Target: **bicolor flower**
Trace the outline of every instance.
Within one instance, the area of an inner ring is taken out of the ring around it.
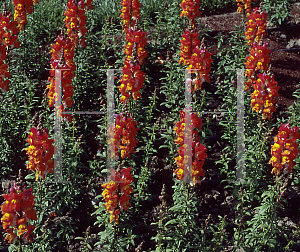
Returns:
[[[300,138],[300,134],[298,132],[299,128],[295,126],[292,127],[288,124],[282,124],[278,132],[277,136],[274,137],[274,145],[272,145],[271,152],[272,156],[268,164],[272,164],[273,170],[272,168],[271,174],[276,173],[278,176],[283,169],[284,173],[291,173],[292,168],[295,164],[294,160],[300,152],[296,140]]]
[[[37,220],[36,210],[34,210],[34,206],[35,202],[34,199],[35,197],[32,193],[32,188],[28,189],[23,189],[14,182],[14,186],[10,189],[10,193],[1,195],[7,200],[1,207],[3,217],[1,219],[2,225],[7,234],[5,239],[10,243],[14,241],[17,236],[22,236],[30,242],[34,241],[32,232],[36,226],[28,224],[28,220]]]
[[[130,206],[131,206],[129,202],[130,197],[129,196],[133,191],[130,185],[131,182],[133,182],[133,178],[130,172],[132,168],[131,167],[122,169],[120,172],[112,170],[111,171],[111,177],[109,181],[101,186],[106,189],[102,193],[106,203],[105,202],[104,206],[111,215],[110,222],[114,220],[117,224],[119,219],[120,210],[124,209],[124,210],[128,211]]]
[[[177,134],[177,138],[175,139],[175,143],[180,145],[178,152],[179,155],[175,158],[176,164],[177,162],[178,168],[174,172],[176,175],[178,180],[182,180],[186,174],[185,165],[189,163],[191,164],[190,170],[190,174],[193,182],[193,184],[199,183],[199,176],[204,177],[205,170],[202,168],[206,157],[207,157],[206,150],[208,149],[200,143],[200,139],[198,135],[202,124],[202,120],[195,114],[191,114],[191,123],[190,127],[186,127],[185,118],[185,111],[180,111],[181,120],[179,122],[175,122],[174,130]],[[192,146],[187,146],[187,143],[185,143],[185,138],[190,136],[192,140]],[[192,155],[187,155],[187,153],[192,153]]]
[[[136,125],[136,121],[133,121],[133,119],[126,116],[122,116],[117,114],[116,117],[116,123],[115,128],[113,124],[109,129],[109,135],[108,144],[111,151],[111,158],[115,158],[118,154],[119,149],[120,151],[121,158],[129,157],[129,153],[134,153],[134,148],[135,148],[138,141],[135,138],[138,128],[134,125]]]
[[[28,136],[27,142],[31,145],[26,148],[27,152],[29,156],[29,161],[26,165],[27,169],[31,169],[33,171],[37,170],[36,177],[36,181],[40,177],[44,178],[49,173],[54,173],[53,169],[54,167],[54,162],[52,159],[54,152],[54,148],[53,144],[54,140],[50,139],[48,135],[48,130],[39,130],[32,126],[31,132]]]

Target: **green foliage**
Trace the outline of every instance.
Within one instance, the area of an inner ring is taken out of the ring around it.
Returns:
[[[268,20],[272,25],[279,26],[286,25],[286,24],[292,16],[290,12],[293,6],[292,4],[296,1],[293,0],[264,0],[263,3],[263,10],[268,13]]]
[[[75,56],[76,76],[73,81],[75,103],[71,110],[80,111],[102,111],[101,115],[74,114],[73,122],[62,122],[62,135],[63,157],[61,177],[64,183],[55,183],[53,175],[48,174],[45,181],[35,181],[35,174],[25,168],[28,157],[25,150],[28,145],[26,140],[36,114],[42,121],[43,126],[49,128],[50,138],[54,138],[54,109],[48,107],[45,91],[48,82],[51,54],[51,46],[61,31],[67,1],[40,0],[35,6],[32,14],[27,16],[28,23],[19,35],[21,48],[10,50],[7,62],[11,76],[10,91],[0,94],[0,172],[1,182],[5,179],[14,179],[20,168],[28,187],[32,187],[36,198],[37,221],[30,222],[36,226],[34,242],[23,245],[23,251],[75,251],[74,243],[82,241],[78,251],[135,251],[139,247],[141,251],[222,251],[242,248],[246,251],[296,251],[299,240],[299,226],[287,227],[277,225],[284,220],[280,215],[287,204],[283,196],[282,181],[274,182],[269,164],[272,128],[276,129],[290,117],[292,125],[300,125],[300,93],[298,89],[294,94],[298,101],[284,113],[284,117],[265,123],[251,108],[251,94],[245,93],[245,140],[245,183],[237,182],[237,99],[237,69],[242,69],[249,49],[245,44],[243,25],[238,26],[227,36],[220,34],[214,37],[208,27],[200,26],[199,39],[204,38],[209,50],[217,46],[217,54],[213,56],[211,83],[203,83],[203,90],[195,92],[192,104],[193,110],[202,118],[201,141],[207,147],[210,163],[205,162],[207,173],[204,184],[193,187],[173,178],[177,165],[174,158],[178,155],[175,139],[174,123],[179,120],[179,111],[185,108],[185,67],[178,65],[181,36],[188,24],[186,18],[180,18],[180,1],[160,0],[141,0],[141,19],[138,25],[146,32],[149,40],[146,49],[149,55],[142,69],[147,75],[142,92],[142,99],[130,102],[131,113],[139,129],[137,135],[138,143],[133,154],[123,161],[115,160],[115,166],[131,166],[134,179],[129,211],[121,211],[118,225],[109,221],[110,215],[104,207],[101,184],[105,182],[107,170],[107,114],[106,105],[107,69],[115,69],[114,73],[120,80],[123,65],[125,36],[122,32],[120,14],[120,0],[93,0],[94,9],[87,12],[87,48],[77,48]],[[233,195],[232,212],[230,217],[215,213],[224,206],[219,205],[209,213],[205,212],[204,203],[206,196],[211,194],[210,183],[213,188]],[[270,22],[275,25],[282,25],[288,21],[291,1],[264,1],[264,10],[269,12]],[[201,10],[207,14],[223,12],[229,8],[235,9],[236,1],[204,0],[201,4]],[[290,186],[299,187],[300,179],[300,158],[297,157],[292,178],[287,176],[280,179],[290,179]],[[115,114],[123,112],[118,89],[119,83],[115,80]],[[162,189],[162,184],[166,184],[168,195],[163,201],[159,196]],[[85,229],[93,222],[93,238]],[[217,187],[213,185],[214,176],[221,180]],[[13,11],[12,2],[6,0],[8,10]],[[11,245],[8,251],[18,251],[17,245]],[[206,113],[220,112],[220,116]],[[57,215],[50,218],[50,212]]]

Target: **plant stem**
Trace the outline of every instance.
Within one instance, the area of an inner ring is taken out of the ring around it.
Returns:
[[[19,240],[19,252],[22,252],[22,239],[20,235]]]

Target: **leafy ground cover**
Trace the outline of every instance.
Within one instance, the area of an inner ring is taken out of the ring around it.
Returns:
[[[200,183],[192,187],[175,178],[177,151],[175,125],[180,119],[180,112],[185,106],[184,67],[178,63],[181,36],[188,24],[188,20],[180,16],[180,1],[141,1],[141,18],[138,24],[147,34],[148,43],[145,47],[148,56],[142,69],[146,74],[141,98],[131,103],[130,111],[139,129],[136,137],[138,141],[135,152],[123,161],[118,159],[115,166],[132,167],[133,179],[129,211],[121,211],[118,224],[109,221],[110,215],[105,208],[102,194],[107,172],[107,102],[106,97],[107,79],[106,70],[123,68],[125,38],[119,16],[122,7],[118,1],[93,1],[94,8],[87,11],[87,46],[76,49],[74,60],[76,64],[76,74],[72,81],[74,88],[72,109],[79,111],[103,111],[104,115],[75,114],[73,121],[64,121],[62,125],[62,173],[64,183],[54,183],[53,175],[48,174],[45,180],[35,181],[35,174],[25,168],[28,156],[25,150],[29,145],[26,141],[31,128],[39,124],[48,129],[50,138],[54,137],[54,109],[50,108],[46,97],[51,57],[50,48],[62,30],[67,1],[41,1],[34,5],[34,12],[27,16],[28,22],[18,36],[20,47],[10,50],[6,62],[11,73],[9,92],[2,92],[0,99],[0,134],[1,194],[7,194],[13,182],[19,177],[27,182],[27,188],[32,188],[36,199],[37,220],[31,222],[35,225],[33,242],[22,244],[22,251],[300,251],[299,228],[300,207],[299,202],[299,156],[295,160],[296,164],[290,174],[271,175],[271,149],[281,124],[290,122],[294,126],[300,126],[300,113],[298,84],[300,79],[299,60],[299,3],[290,4],[286,1],[265,1],[266,10],[270,12],[270,22],[266,30],[266,41],[271,52],[271,69],[279,86],[279,97],[275,97],[277,107],[270,121],[263,120],[259,114],[251,109],[251,94],[245,91],[245,153],[246,183],[236,183],[237,132],[236,95],[237,73],[228,68],[243,68],[248,54],[244,33],[246,28],[241,14],[236,13],[236,1],[202,1],[200,8],[202,12],[201,17],[197,18],[199,39],[205,38],[206,49],[213,55],[209,82],[204,82],[202,89],[197,91],[192,103],[193,111],[198,111],[203,123],[200,131],[201,141],[207,148],[207,157],[204,163],[205,176]],[[123,111],[118,87],[123,72],[115,70],[115,106],[117,114]],[[19,251],[18,241],[9,247],[2,228],[1,251]],[[10,1],[6,1],[8,10],[13,12],[14,6]],[[0,205],[6,201],[1,196]]]

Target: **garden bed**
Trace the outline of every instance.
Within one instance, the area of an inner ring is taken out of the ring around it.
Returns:
[[[149,58],[145,66],[145,70],[148,79],[144,87],[142,100],[135,110],[140,129],[139,141],[133,161],[127,161],[126,165],[134,166],[136,177],[146,176],[147,189],[133,192],[131,202],[135,212],[120,214],[120,229],[115,226],[110,231],[119,232],[123,228],[131,234],[122,234],[123,243],[128,247],[119,251],[135,251],[136,246],[141,245],[141,251],[154,251],[158,241],[152,238],[158,236],[160,219],[169,213],[163,210],[161,198],[163,184],[165,188],[166,209],[174,205],[174,170],[177,166],[174,161],[170,161],[177,152],[171,153],[171,149],[165,141],[176,137],[173,131],[175,120],[173,106],[183,106],[182,102],[171,100],[183,89],[168,89],[168,82],[176,81],[168,77],[168,72],[175,72],[169,62],[177,64],[178,51],[180,46],[163,39],[169,33],[165,24],[158,27],[149,26]],[[222,48],[216,46],[220,37],[226,42],[242,22],[242,16],[230,8],[218,15],[204,16],[198,20],[205,32],[205,42],[209,51],[214,55],[210,83],[204,83],[203,89],[207,94],[200,93],[196,105],[200,104],[202,97],[208,103],[203,106],[203,111],[212,113],[202,114],[205,145],[209,147],[207,152],[208,156],[203,167],[206,172],[201,184],[196,186],[195,196],[200,204],[194,207],[195,221],[201,230],[207,230],[207,241],[217,236],[226,236],[226,241],[220,238],[219,251],[236,251],[236,246],[231,243],[235,238],[238,218],[241,223],[257,213],[257,208],[260,203],[254,200],[253,208],[244,205],[244,211],[250,214],[244,216],[236,209],[240,203],[241,190],[230,183],[230,177],[236,166],[233,147],[228,153],[227,171],[220,161],[223,155],[223,149],[232,147],[232,139],[223,139],[224,120],[237,121],[231,114],[217,114],[225,103],[216,93],[226,77],[218,75],[219,54]],[[68,144],[75,143],[67,155],[77,158],[69,160],[66,166],[71,167],[65,178],[78,186],[78,188],[64,185],[46,189],[49,181],[35,186],[45,193],[41,198],[49,203],[49,209],[45,206],[42,218],[45,222],[42,227],[43,233],[37,238],[44,241],[45,237],[49,238],[49,247],[54,246],[52,251],[104,251],[104,245],[94,245],[102,239],[99,232],[104,231],[103,223],[95,224],[101,214],[94,214],[95,208],[103,205],[103,199],[99,197],[103,190],[101,186],[105,180],[105,161],[103,157],[106,147],[105,120],[100,116],[91,116],[88,123],[82,122],[82,117],[78,117],[76,126],[66,126],[69,137],[63,140]],[[271,69],[279,86],[279,97],[275,97],[277,109],[273,116],[273,123],[280,118],[289,119],[285,112],[298,100],[293,94],[298,88],[300,81],[300,70],[299,3],[295,3],[291,13],[294,17],[283,27],[267,27],[266,41],[271,52]],[[94,43],[96,53],[86,56],[81,52],[79,62],[81,73],[88,74],[88,65],[97,62],[97,67],[118,69],[122,67],[122,34],[111,21],[110,25],[116,30],[95,36],[90,41],[98,41]],[[281,218],[276,225],[286,227],[286,233],[292,232],[300,221],[300,194],[299,185],[295,181],[299,178],[299,174],[288,174],[280,178],[287,189],[284,195],[286,201],[277,215]],[[50,207],[57,197],[63,197],[66,190],[69,198],[67,205],[59,212]],[[89,81],[93,82],[101,80],[97,90],[106,88],[106,75],[97,73],[90,69]],[[19,147],[25,138],[20,137],[19,141],[12,144],[12,150],[18,148],[20,168],[25,168],[21,164],[27,160],[26,152]],[[105,109],[105,92],[99,97],[93,96],[87,103],[91,109],[93,104],[97,104],[97,110]],[[45,87],[48,79],[47,64],[38,75],[38,82],[35,87]],[[9,188],[7,181],[13,182],[17,176],[9,172],[4,177],[0,194],[6,193]],[[4,231],[1,229],[0,245],[1,251],[8,251],[8,245],[4,239]],[[264,177],[271,181],[271,166],[264,163],[263,168],[267,171]],[[292,251],[300,251],[300,241],[296,236]],[[87,80],[78,78],[75,83],[78,90],[84,89],[80,84]],[[32,111],[49,116],[51,112],[37,108]],[[77,94],[79,104],[82,94],[89,95],[93,87],[88,91]],[[270,137],[277,134],[277,128],[265,133]],[[27,71],[27,81],[26,85],[34,85],[30,82],[31,72]],[[45,60],[49,55],[44,44],[43,53]],[[147,108],[150,115],[141,113],[141,108]],[[24,169],[22,173],[23,180],[30,172]],[[38,90],[39,103],[43,103],[41,96],[42,91]],[[60,196],[55,195],[56,191],[64,190]],[[122,221],[123,216],[131,221],[127,223]],[[61,234],[62,240],[60,245],[56,245]],[[27,183],[34,184],[34,179],[30,178]],[[215,228],[215,232],[210,232],[208,226]],[[35,64],[38,65],[42,59],[37,58]],[[270,152],[271,140],[268,147],[263,147]],[[161,36],[161,40],[157,42],[157,33]],[[139,192],[146,194],[144,198],[140,197]],[[2,166],[8,162],[3,157]],[[141,178],[134,186],[139,187]],[[232,46],[224,43],[223,48]],[[23,52],[21,58],[25,56],[27,52]],[[20,60],[19,55],[13,60]],[[48,216],[55,210],[55,215]],[[0,204],[5,201],[1,197]],[[29,68],[24,65],[22,70]],[[88,59],[88,63],[81,63]],[[12,97],[11,106],[14,106]],[[152,143],[150,150],[148,144]],[[46,230],[51,230],[50,235]]]

